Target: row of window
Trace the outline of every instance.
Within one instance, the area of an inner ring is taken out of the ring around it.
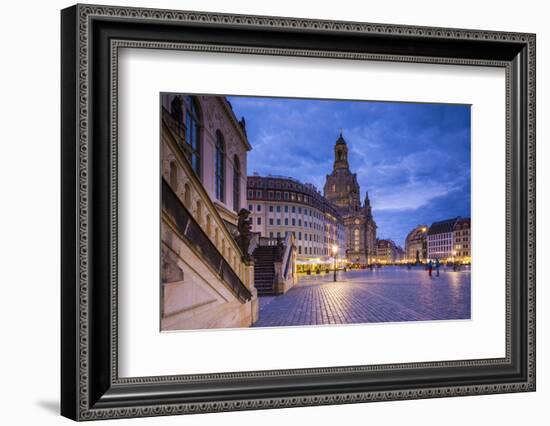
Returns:
[[[185,140],[181,142],[186,145],[184,151],[189,160],[191,165],[197,176],[201,177],[201,129],[202,125],[199,107],[195,98],[191,96],[177,96],[172,100],[171,107],[171,114],[184,128]],[[215,192],[216,198],[222,202],[226,202],[226,148],[223,133],[217,129],[215,144],[215,168],[214,172]],[[233,159],[233,208],[237,213],[240,208],[240,189],[241,171],[239,158],[236,154]]]
[[[456,237],[455,242],[468,242],[469,240],[469,238],[467,237],[463,237],[461,238],[457,238]]]
[[[257,189],[255,190],[249,189],[249,198],[257,197],[255,198],[263,198],[264,194],[267,193],[269,199],[291,199],[300,201],[303,199],[305,203],[315,198],[314,196],[298,193],[277,191],[262,189]],[[274,181],[270,180],[268,183],[269,188],[293,189],[298,191],[309,192],[310,188],[298,183]],[[255,181],[249,177],[247,184],[250,187],[256,187],[263,188],[264,186],[261,180]]]
[[[447,240],[443,240],[445,241],[429,241],[428,244],[429,247],[450,247],[451,245],[451,241]],[[455,239],[454,243],[468,243],[469,239],[465,237],[463,239],[459,238]]]
[[[307,203],[311,201],[313,197],[303,194],[291,192],[271,191],[267,191],[267,199],[274,200],[289,200],[303,202]],[[251,199],[255,198],[258,199],[264,199],[264,190],[252,190],[248,189],[248,198]]]
[[[324,215],[318,212],[313,210],[314,209],[303,208],[299,206],[279,205],[268,205],[268,212],[279,212],[277,213],[283,212],[288,213],[290,212],[295,213],[302,214],[313,217],[320,220],[324,218]],[[249,204],[248,207],[249,211],[254,212],[254,211],[258,212],[262,212],[262,204],[257,204],[254,209],[254,204]]]
[[[262,190],[254,190],[248,189],[248,199],[250,200],[254,199],[277,200],[281,200],[299,202],[305,202],[303,203],[314,205],[320,208],[324,208],[328,211],[332,211],[331,206],[325,202],[323,202],[324,198],[319,199],[314,197],[303,194],[291,192],[267,191],[267,198]]]
[[[455,248],[456,249],[458,250],[463,249],[469,248],[469,245],[467,244],[458,244],[460,245],[456,245]]]
[[[334,240],[330,239],[324,243],[325,247],[313,247],[304,246],[304,254],[329,255],[329,248]],[[319,237],[314,234],[304,234],[304,242],[316,242],[320,244]],[[275,237],[282,238],[282,233],[280,232],[269,232],[270,239]],[[299,233],[295,235],[298,241],[302,241],[302,232],[297,232]],[[299,254],[302,254],[302,245],[298,243],[297,245]]]
[[[328,248],[308,247],[304,247],[303,254],[316,255],[323,255],[328,256],[329,252]],[[298,245],[298,254],[302,254],[302,246]]]
[[[281,219],[276,219],[270,218],[268,222],[270,226],[291,226],[296,227],[296,222],[298,227],[302,227],[302,221],[300,220],[296,221],[295,219],[291,219],[291,221],[287,218],[284,219],[284,223]],[[321,227],[316,225],[309,222],[304,221],[303,225],[307,228],[308,227],[318,229],[316,230],[321,231]],[[261,226],[262,224],[262,217],[256,217],[256,225]],[[326,232],[330,232],[327,228]]]
[[[452,238],[452,233],[442,233],[438,234],[428,235],[428,241],[439,240],[444,240]]]
[[[288,226],[295,226],[302,227],[302,220],[293,218],[289,220],[289,218],[284,218],[284,222],[281,218],[273,219],[275,218],[269,218],[269,225],[274,226],[274,225],[281,226]],[[315,228],[317,230],[321,231],[321,226],[312,222],[303,221],[303,227]],[[261,218],[257,216],[257,224],[260,225],[261,223]]]
[[[270,179],[268,182],[268,186],[278,188],[297,189],[301,189],[303,186],[300,184],[287,181],[278,181]],[[263,187],[263,180],[261,179],[248,178],[248,185],[252,187]]]

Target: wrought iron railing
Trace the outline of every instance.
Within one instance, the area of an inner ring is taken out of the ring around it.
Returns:
[[[194,248],[211,267],[218,273],[220,277],[228,286],[236,297],[243,302],[250,300],[252,296],[249,290],[241,280],[207,235],[195,220],[180,200],[166,181],[162,178],[162,207],[165,213],[172,219],[176,226],[179,234],[183,237],[190,246]]]

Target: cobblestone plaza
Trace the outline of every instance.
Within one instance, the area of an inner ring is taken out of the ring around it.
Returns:
[[[371,270],[354,270],[338,273],[337,282],[333,282],[333,274],[303,276],[297,285],[284,295],[260,298],[260,316],[254,327],[264,327],[318,325],[439,320],[470,319],[470,269],[455,271],[451,268],[441,268],[439,277],[434,270],[432,277],[421,267],[384,267]]]

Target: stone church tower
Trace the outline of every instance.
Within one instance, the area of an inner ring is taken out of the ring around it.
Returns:
[[[334,161],[332,173],[326,176],[326,182],[324,188],[324,195],[340,212],[344,219],[347,245],[345,252],[348,261],[352,263],[367,264],[371,262],[376,253],[376,224],[373,217],[369,198],[367,193],[362,207],[360,197],[360,187],[357,181],[357,176],[350,171],[348,159],[348,147],[341,133],[334,147]]]

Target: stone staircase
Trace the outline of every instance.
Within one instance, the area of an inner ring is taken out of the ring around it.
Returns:
[[[274,264],[277,260],[278,250],[276,246],[259,246],[253,251],[254,265],[254,283],[257,290],[258,296],[274,295],[273,282],[275,272],[274,269]]]

